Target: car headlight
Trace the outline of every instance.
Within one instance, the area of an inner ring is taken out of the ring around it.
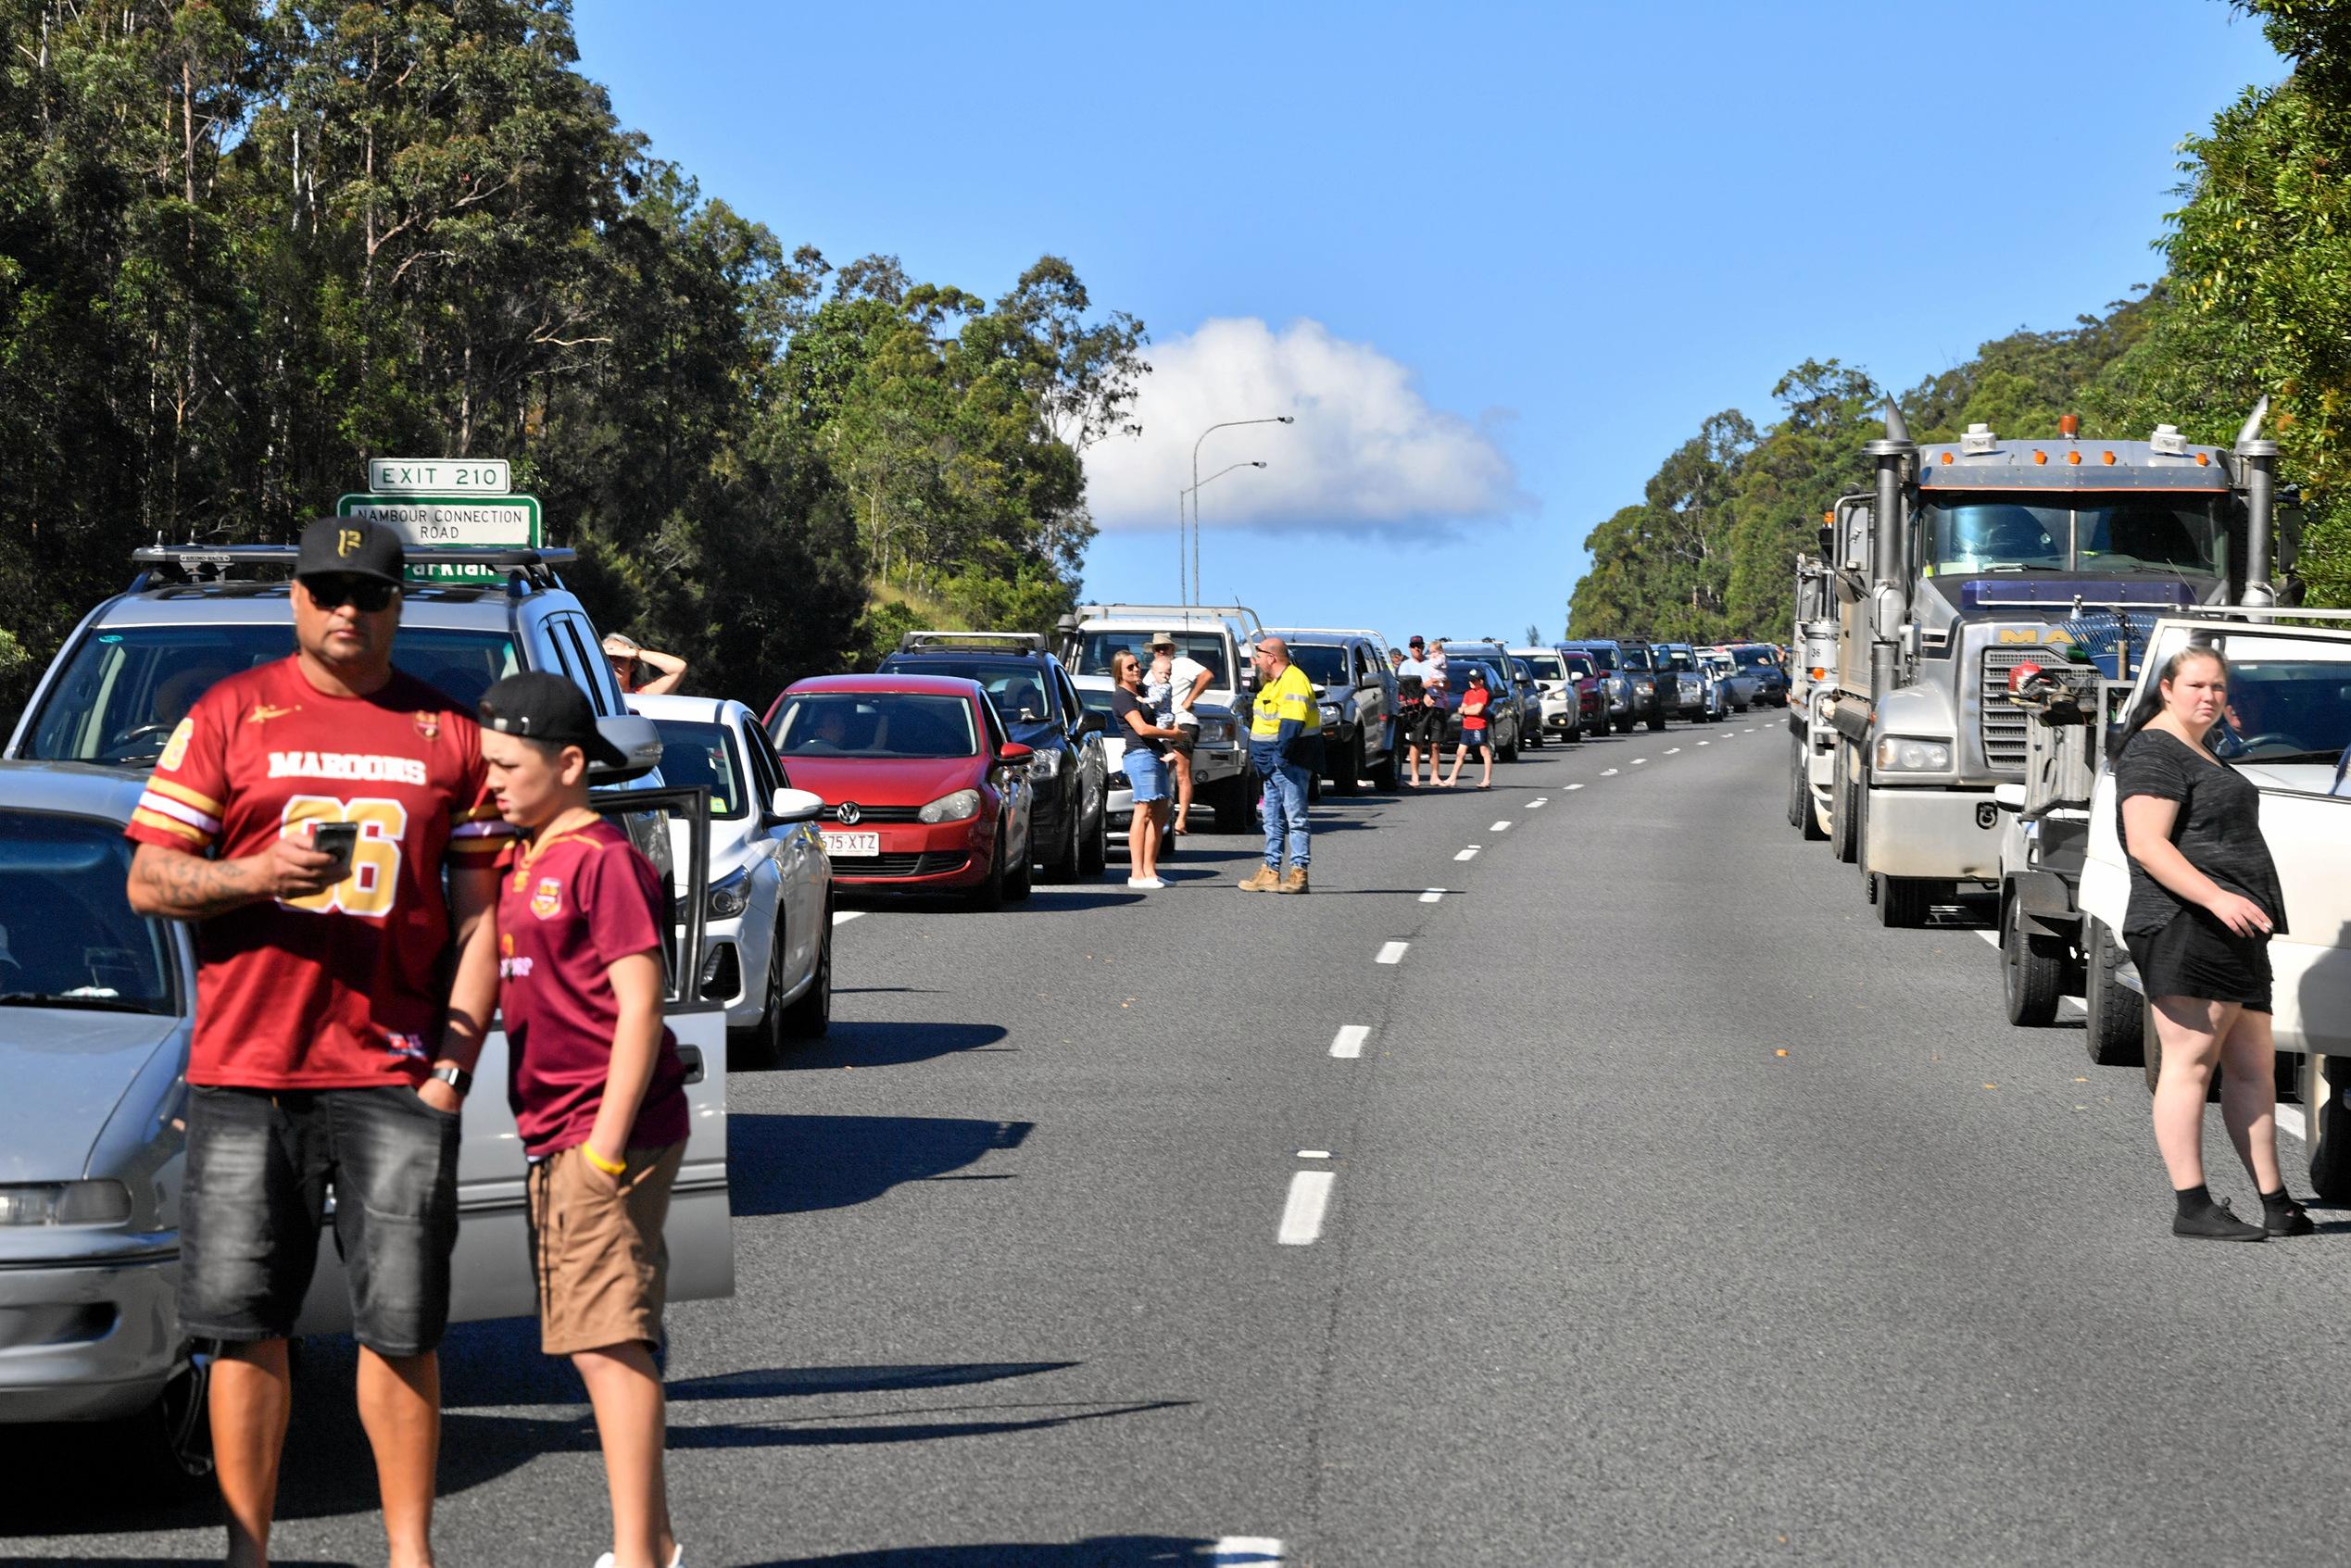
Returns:
[[[1050,780],[1057,776],[1063,755],[1059,749],[1038,749],[1031,757],[1029,768],[1030,776],[1034,779]]]
[[[1652,695],[1653,691],[1653,683],[1644,680],[1636,682],[1634,689],[1638,695]]]
[[[83,1180],[60,1183],[0,1185],[0,1227],[66,1226],[119,1224],[128,1220],[132,1211],[131,1195],[123,1183],[108,1180]]]
[[[1202,719],[1200,727],[1199,741],[1211,744],[1221,744],[1230,742],[1234,734],[1234,722],[1230,720]]]
[[[937,823],[965,820],[977,816],[980,805],[980,795],[976,789],[966,788],[937,798],[923,807],[918,814],[919,821],[924,823]]]
[[[750,899],[750,879],[747,871],[739,871],[710,886],[706,900],[709,918],[714,920],[732,919],[743,913]]]
[[[1874,765],[1879,771],[1947,772],[1953,770],[1953,749],[1950,742],[1910,737],[1889,736],[1880,738],[1876,744],[1873,755]]]
[[[1337,724],[1340,718],[1340,710],[1338,705],[1326,703],[1320,705],[1320,711],[1323,721],[1326,724]]]

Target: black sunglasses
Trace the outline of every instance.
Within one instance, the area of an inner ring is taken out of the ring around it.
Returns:
[[[386,608],[397,590],[397,584],[377,579],[340,575],[308,576],[301,580],[313,603],[321,609],[331,610],[347,603],[362,613],[374,613]]]

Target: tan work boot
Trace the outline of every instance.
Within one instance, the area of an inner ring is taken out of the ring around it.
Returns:
[[[1306,894],[1310,892],[1308,870],[1304,865],[1290,865],[1274,891],[1281,894]]]
[[[1248,878],[1239,883],[1240,889],[1246,891],[1274,891],[1277,889],[1280,880],[1279,874],[1275,868],[1261,863],[1260,867]]]

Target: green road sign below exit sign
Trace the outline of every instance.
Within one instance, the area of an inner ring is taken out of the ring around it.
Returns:
[[[526,495],[398,495],[346,494],[337,499],[337,516],[364,517],[399,531],[409,549],[409,576],[428,580],[487,581],[503,575],[489,568],[432,562],[431,552],[434,546],[534,548],[542,543],[540,505],[536,497]]]

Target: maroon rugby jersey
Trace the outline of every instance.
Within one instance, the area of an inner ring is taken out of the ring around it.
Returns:
[[[349,876],[323,893],[301,899],[260,901],[195,923],[199,998],[188,1074],[190,1084],[275,1089],[355,1087],[424,1081],[446,1010],[450,923],[442,886],[443,863],[489,866],[511,835],[491,799],[475,720],[454,709],[446,696],[403,672],[366,697],[330,696],[312,685],[292,656],[222,680],[202,696],[169,738],[126,832],[134,841],[234,859],[263,852],[281,835],[307,835],[310,822],[356,822],[361,830]]]

